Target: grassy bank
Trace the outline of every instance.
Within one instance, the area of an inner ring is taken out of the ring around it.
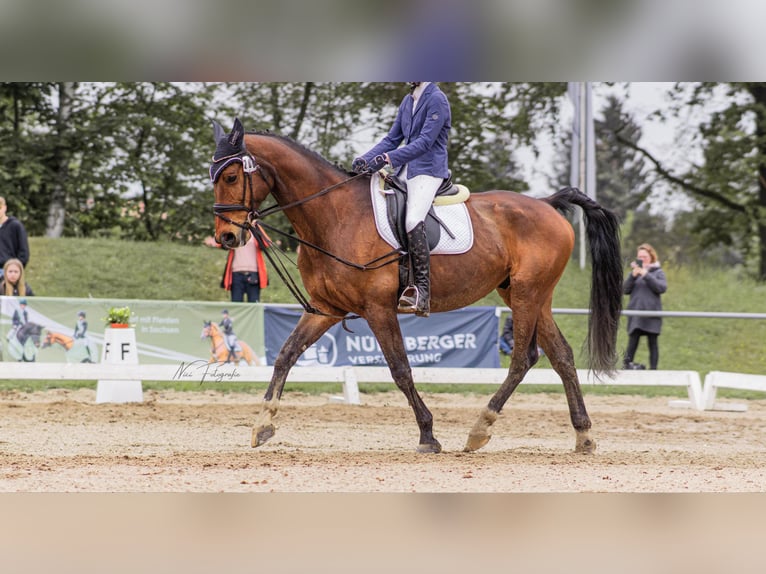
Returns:
[[[56,297],[132,298],[180,300],[227,301],[229,296],[219,285],[226,254],[219,249],[170,243],[140,243],[101,239],[53,239],[34,237],[29,240],[32,255],[28,268],[28,280],[38,295]],[[732,371],[757,374],[766,373],[766,355],[763,342],[766,338],[766,321],[721,319],[665,318],[660,339],[660,369],[696,370],[703,374],[712,370]],[[678,268],[666,267],[669,288],[663,299],[665,310],[690,311],[766,312],[766,286],[739,276],[735,270]],[[590,274],[572,263],[560,283],[554,296],[554,308],[586,308],[588,303]],[[587,328],[587,315],[556,315],[557,322],[575,351],[579,367],[585,368],[585,359],[581,351]],[[293,298],[276,275],[272,274],[270,286],[262,292],[262,302],[294,303]],[[626,319],[622,319],[617,347],[623,350],[627,342]],[[494,292],[477,303],[483,305],[503,305]],[[648,363],[646,344],[642,341],[636,358],[637,362]],[[547,360],[542,358],[539,367],[549,367]],[[508,364],[508,357],[500,357],[504,366]]]

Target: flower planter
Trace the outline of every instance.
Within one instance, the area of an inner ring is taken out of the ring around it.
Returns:
[[[129,324],[125,323],[112,323],[108,326],[111,328],[129,328],[130,326]]]

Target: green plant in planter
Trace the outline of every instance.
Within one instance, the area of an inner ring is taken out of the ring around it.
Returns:
[[[107,315],[103,319],[107,325],[118,324],[129,324],[132,317],[132,314],[128,306],[123,307],[110,307],[107,312]]]

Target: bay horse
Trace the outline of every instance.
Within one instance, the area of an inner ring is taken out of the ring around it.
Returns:
[[[310,298],[306,309],[279,352],[252,435],[251,446],[259,447],[275,435],[274,421],[288,374],[300,355],[330,327],[353,313],[365,318],[377,339],[396,385],[408,399],[420,431],[417,452],[439,453],[442,447],[433,434],[433,417],[414,385],[397,316],[398,265],[366,264],[384,259],[392,248],[377,233],[370,194],[370,174],[351,174],[289,138],[269,133],[246,133],[237,118],[229,134],[217,122],[213,122],[216,150],[209,172],[214,187],[215,239],[227,250],[244,245],[250,231],[258,237],[260,218],[279,209],[284,212],[301,244],[297,262],[304,287]],[[590,368],[597,376],[613,374],[617,357],[616,340],[622,301],[622,265],[620,257],[618,220],[614,214],[571,186],[541,200],[513,192],[496,190],[470,194],[467,205],[474,232],[474,246],[464,254],[431,256],[431,313],[443,312],[467,306],[496,289],[513,314],[515,343],[508,375],[482,411],[470,432],[464,449],[467,453],[485,446],[491,437],[491,428],[508,399],[538,358],[538,341],[563,383],[575,436],[575,452],[591,453],[597,449],[578,380],[573,351],[555,323],[552,312],[553,292],[570,259],[574,245],[574,230],[560,211],[569,211],[576,205],[583,209],[592,262],[589,324],[586,345]],[[258,212],[268,194],[274,197],[277,205]]]
[[[238,344],[241,350],[230,353],[228,348],[225,343],[224,336],[218,325],[210,321],[204,321],[201,334],[201,338],[211,338],[211,356],[209,362],[232,363],[238,364],[244,360],[249,366],[258,365],[258,360],[256,354],[248,344],[243,341],[239,340]]]

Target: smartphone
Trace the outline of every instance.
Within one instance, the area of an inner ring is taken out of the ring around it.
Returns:
[[[637,267],[642,268],[643,266],[643,261],[640,259],[636,259],[635,262]]]

